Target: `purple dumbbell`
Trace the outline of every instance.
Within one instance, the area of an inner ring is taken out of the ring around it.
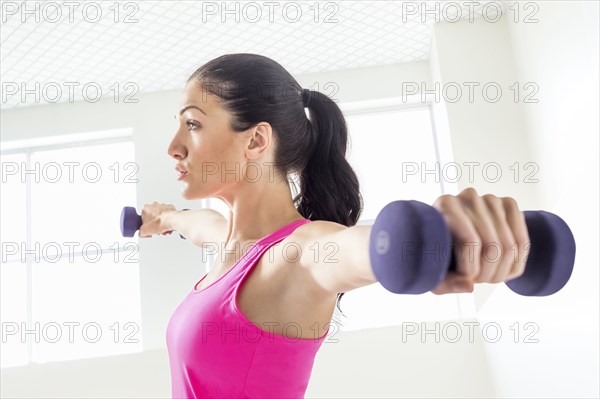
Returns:
[[[136,231],[140,228],[142,224],[142,220],[141,215],[139,215],[134,207],[125,206],[122,210],[120,220],[120,226],[121,232],[124,237],[133,237]],[[181,234],[180,233],[180,238],[185,239]],[[182,209],[185,210],[190,210],[188,209]]]
[[[400,294],[420,294],[430,291],[439,285],[448,271],[456,269],[451,237],[448,227],[441,214],[433,207],[418,201],[394,201],[385,206],[378,215],[372,227],[370,238],[370,258],[372,269],[378,281],[389,291]],[[511,290],[523,296],[543,296],[550,295],[560,290],[567,282],[571,276],[574,264],[576,246],[573,235],[567,224],[559,216],[543,211],[524,211],[525,218],[531,245],[524,272],[521,276],[505,283]]]

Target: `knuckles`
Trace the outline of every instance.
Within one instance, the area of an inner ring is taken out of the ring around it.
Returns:
[[[486,194],[482,196],[482,198],[487,205],[491,208],[496,209],[501,209],[502,207],[502,202],[500,198],[492,194]]]
[[[479,196],[476,190],[472,187],[467,187],[459,193],[460,198],[461,197],[463,197],[466,199],[473,199]]]
[[[444,215],[461,214],[467,215],[471,219],[455,225],[456,233],[460,231],[460,241],[474,245],[472,249],[473,260],[468,260],[468,263],[472,263],[464,272],[476,282],[484,282],[497,283],[521,276],[525,271],[526,258],[529,252],[529,238],[524,221],[524,217],[519,211],[517,201],[511,197],[501,197],[491,194],[479,195],[475,189],[468,186],[457,195],[445,194],[437,198],[433,206]],[[491,246],[496,247],[499,252],[492,263],[498,268],[502,265],[505,270],[510,262],[510,268],[501,272],[489,274],[485,277],[481,272],[482,265],[491,262],[485,258],[485,251]],[[522,222],[522,226],[513,228],[508,220],[518,220],[519,217]],[[477,223],[478,218],[493,220],[493,229],[489,223]],[[466,228],[467,225],[476,226],[482,231],[472,228]]]
[[[502,197],[501,200],[504,207],[508,212],[518,211],[518,205],[515,199],[511,197]]]
[[[482,200],[475,189],[471,187],[467,187],[458,194],[458,198],[466,205],[470,206],[474,206],[476,205]]]
[[[436,199],[435,204],[434,202],[434,207],[438,209],[438,210],[445,211],[453,208],[457,205],[458,201],[457,197],[453,195],[448,194],[444,194]]]

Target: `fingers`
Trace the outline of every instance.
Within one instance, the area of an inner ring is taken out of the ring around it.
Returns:
[[[456,273],[449,272],[443,281],[432,292],[436,294],[455,292],[472,292],[472,283],[497,283],[513,279],[523,274],[529,250],[530,242],[524,215],[519,209],[515,200],[509,197],[500,198],[490,194],[479,196],[474,188],[467,188],[456,196],[446,195],[439,197],[433,205],[443,216],[451,233],[454,246],[453,251],[456,258]]]
[[[456,258],[457,273],[474,279],[480,272],[480,265],[481,245],[478,245],[480,238],[477,230],[466,213],[461,201],[457,196],[447,195],[443,195],[437,199],[433,206],[441,212],[453,236],[453,252]]]
[[[507,275],[504,281],[510,280],[520,276],[524,273],[527,259],[530,249],[530,240],[524,215],[519,209],[515,200],[509,197],[501,198],[506,217],[507,222],[513,234],[515,242],[515,258]]]
[[[474,284],[471,278],[457,273],[450,270],[446,275],[443,281],[433,290],[430,291],[437,295],[452,293],[469,293],[473,292],[474,288]]]
[[[479,247],[479,257],[474,257],[473,262],[479,265],[479,272],[475,277],[475,283],[488,282],[495,275],[498,265],[497,260],[501,255],[501,251],[498,250],[498,245],[499,239],[493,217],[485,200],[477,194],[476,189],[468,188],[461,192],[458,196],[465,210],[465,213],[469,214],[477,235],[473,237],[474,241],[469,244]],[[489,252],[492,252],[497,251],[496,255],[489,256]],[[472,256],[470,252],[464,255]]]
[[[486,281],[490,283],[498,283],[504,281],[513,267],[516,257],[516,242],[511,228],[508,222],[502,199],[490,194],[487,194],[482,197],[490,211],[498,239],[499,240],[491,244],[487,251],[483,250],[483,256],[496,264],[495,271]]]
[[[169,204],[165,204],[155,201],[150,204],[145,204],[142,208],[141,214],[142,224],[139,230],[139,237],[146,238],[150,237],[155,234],[169,235],[171,232],[168,227],[164,226],[163,225],[161,216],[166,212],[177,210],[174,206]]]
[[[151,218],[151,209],[154,204],[156,204],[156,202],[152,204],[147,204],[143,205],[141,213],[142,224],[139,229],[138,235],[142,238],[146,238],[151,237],[151,233],[150,235],[148,231],[149,225],[149,221]]]

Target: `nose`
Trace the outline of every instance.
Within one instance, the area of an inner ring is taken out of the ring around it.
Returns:
[[[184,159],[187,155],[187,151],[184,145],[182,145],[180,141],[178,139],[178,133],[177,131],[175,135],[168,147],[168,155],[179,161],[179,160]]]

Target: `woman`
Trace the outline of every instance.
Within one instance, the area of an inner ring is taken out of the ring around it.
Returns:
[[[303,89],[281,65],[266,57],[253,54],[228,54],[208,62],[192,74],[185,87],[177,131],[168,149],[169,156],[174,157],[184,199],[219,198],[230,207],[229,221],[213,210],[181,212],[169,205],[155,203],[143,207],[140,236],[147,237],[175,230],[200,247],[218,249],[218,255],[211,269],[192,289],[172,315],[167,330],[173,397],[303,397],[309,381],[315,355],[326,336],[336,303],[345,292],[377,282],[371,270],[368,252],[370,226],[355,226],[362,208],[358,179],[345,157],[348,134],[343,114],[335,102],[322,93]],[[444,215],[456,243],[475,243],[472,257],[459,257],[457,273],[449,273],[433,293],[471,292],[474,283],[507,281],[523,273],[527,232],[523,217],[514,200],[488,195],[481,197],[471,188],[456,196],[444,195],[433,205]],[[503,249],[516,241],[520,256],[504,256],[492,263],[482,256],[481,248],[490,242],[501,243]],[[299,179],[299,193],[293,199],[290,185]]]

